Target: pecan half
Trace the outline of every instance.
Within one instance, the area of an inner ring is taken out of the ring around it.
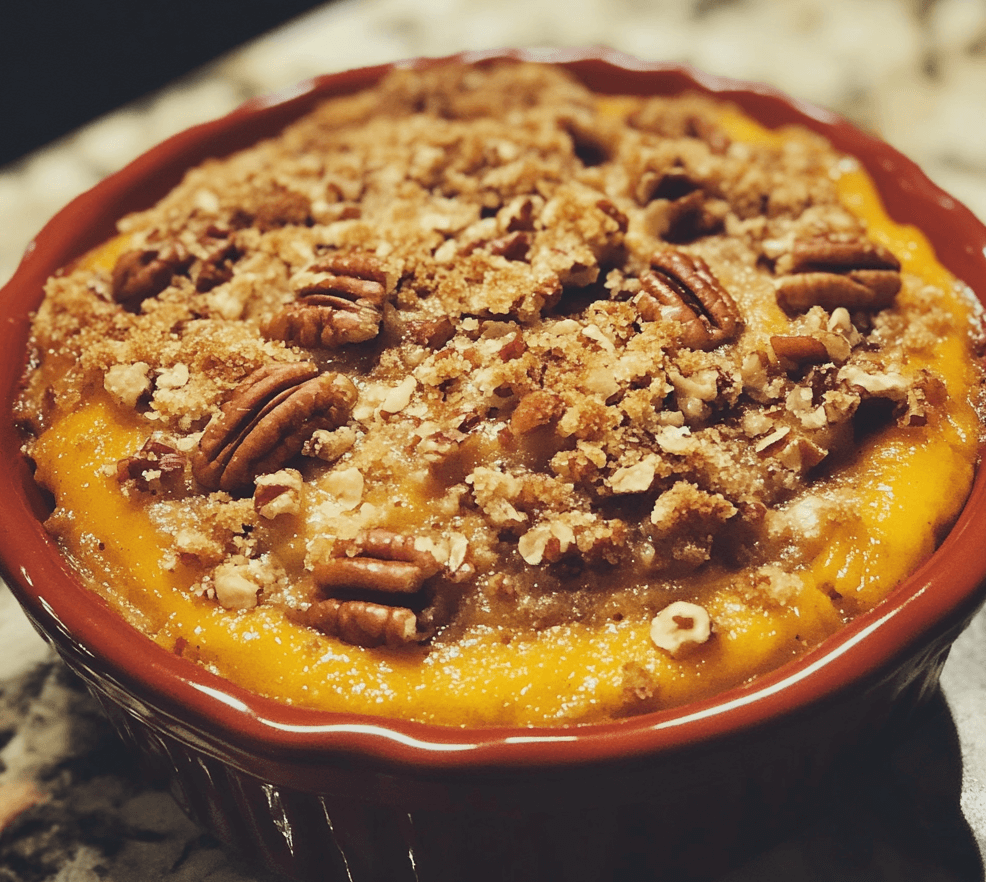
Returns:
[[[351,644],[371,648],[383,646],[399,648],[418,642],[417,617],[412,610],[401,607],[394,607],[363,600],[342,600],[330,598],[312,604],[306,611],[291,610],[288,614],[291,619],[305,626],[314,628]]]
[[[296,278],[294,283],[297,300],[280,311],[265,324],[263,331],[267,336],[308,348],[332,348],[343,344],[363,342],[378,335],[387,293],[385,272],[382,264],[370,254],[336,254],[321,259]]]
[[[200,483],[212,490],[238,491],[248,487],[258,475],[278,470],[301,450],[306,440],[318,429],[334,429],[346,422],[358,395],[354,384],[342,374],[330,372],[322,373],[311,363],[268,364],[249,375],[234,391],[230,398],[207,426],[192,459],[193,474]]]
[[[118,257],[111,274],[111,294],[116,302],[132,306],[160,293],[171,284],[173,277],[187,269],[193,258],[180,243],[174,242],[155,248],[136,249],[124,252]]]
[[[696,349],[711,349],[734,338],[742,327],[739,311],[733,299],[720,283],[702,258],[676,250],[667,249],[657,252],[651,259],[651,268],[640,275],[642,290],[636,299],[638,311],[645,321],[663,320],[677,322],[681,327],[681,339],[685,346]]]
[[[791,252],[792,265],[790,271],[795,273],[816,271],[847,272],[853,270],[900,270],[900,263],[890,251],[881,245],[862,239],[840,240],[822,237],[796,241]]]
[[[417,548],[413,537],[381,528],[366,531],[350,541],[336,543],[333,556],[316,561],[313,570],[314,581],[323,591],[348,593],[350,598],[332,597],[316,602],[307,611],[294,611],[290,614],[296,620],[353,644],[368,647],[386,645],[394,648],[426,640],[431,630],[419,631],[419,619],[416,613],[402,605],[390,603],[383,599],[352,598],[352,592],[389,597],[396,595],[408,597],[419,594],[427,580],[441,569],[439,561],[428,551]],[[424,611],[425,619],[435,612]]]
[[[328,557],[316,562],[313,569],[314,582],[324,589],[368,590],[388,594],[415,594],[423,587],[425,580],[436,574],[442,566],[430,552],[416,548],[413,537],[382,529],[366,531],[350,543],[339,543],[336,548],[341,552],[340,556]],[[350,556],[348,552],[356,550],[357,554]]]
[[[776,295],[778,304],[789,313],[805,312],[816,305],[830,311],[842,306],[850,310],[877,311],[892,305],[900,286],[900,275],[889,271],[858,271],[842,275],[828,272],[804,273],[783,278],[778,283]]]
[[[819,237],[795,242],[790,255],[790,274],[778,280],[776,295],[778,304],[789,313],[804,312],[817,305],[829,311],[841,306],[853,310],[880,310],[892,304],[901,286],[900,263],[892,253],[882,246],[862,239],[841,240]]]

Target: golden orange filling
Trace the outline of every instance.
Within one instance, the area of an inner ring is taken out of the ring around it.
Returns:
[[[889,220],[866,174],[802,132],[769,132],[731,108],[592,96],[550,71],[528,72],[545,107],[503,111],[516,143],[497,128],[498,163],[464,219],[447,172],[466,134],[442,130],[419,101],[395,116],[418,146],[391,159],[390,206],[374,210],[372,183],[360,191],[317,148],[327,122],[302,123],[284,142],[247,156],[237,178],[260,188],[264,153],[308,157],[275,179],[281,215],[275,222],[254,205],[240,230],[205,170],[52,285],[36,329],[36,361],[19,414],[33,435],[26,448],[57,504],[50,525],[84,580],[156,642],[255,692],[293,704],[455,725],[588,723],[681,704],[750,680],[803,652],[879,601],[932,553],[963,505],[976,465],[981,433],[975,308],[918,231]],[[252,402],[243,383],[267,361],[316,364],[337,413],[283,458],[234,479],[239,459],[224,464],[207,441],[222,404]],[[283,315],[318,279],[353,264],[318,256],[371,252],[383,299],[371,337],[342,339],[339,303],[312,337],[308,313]],[[830,249],[847,243],[878,265],[877,287],[899,273],[890,301],[829,303],[816,287],[787,285],[784,276],[845,273],[832,267],[785,270],[791,243],[820,240]],[[167,284],[135,305],[120,294],[128,254],[163,254],[172,238],[188,253],[169,267]],[[765,161],[810,179],[815,190],[773,208],[752,209],[746,182]],[[387,95],[463,87],[472,109],[436,118],[471,121],[482,90],[475,83],[419,82],[405,71]],[[325,113],[336,126],[373,127],[379,111],[355,98]],[[181,232],[202,214],[201,229],[223,227],[229,273],[213,284],[215,242]],[[504,171],[527,154],[551,157],[560,130],[570,139],[564,164]],[[674,275],[680,265],[713,274],[716,295]],[[417,580],[398,598],[382,581],[411,569]],[[379,611],[382,632],[345,623],[370,607]],[[66,345],[93,316],[101,338]],[[576,195],[563,192],[561,168],[575,168]],[[356,559],[362,582],[337,575]],[[537,363],[548,365],[539,385],[529,381]],[[678,300],[660,300],[669,277]],[[304,211],[283,193],[304,194]]]

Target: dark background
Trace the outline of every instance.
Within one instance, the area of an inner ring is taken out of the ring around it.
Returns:
[[[317,0],[84,0],[4,0],[0,31],[0,165],[8,163],[100,115],[152,91],[242,43],[320,4]]]

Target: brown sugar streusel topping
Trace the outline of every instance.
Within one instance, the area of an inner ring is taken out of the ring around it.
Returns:
[[[901,285],[921,287],[838,200],[830,172],[839,159],[822,140],[803,134],[779,146],[733,144],[717,124],[720,108],[705,98],[599,98],[550,66],[502,65],[393,72],[375,89],[329,102],[273,140],[195,169],[159,205],[121,221],[129,242],[111,272],[76,269],[53,279],[35,325],[34,352],[57,353],[63,374],[56,387],[40,393],[30,379],[19,417],[39,434],[50,419],[96,391],[147,419],[146,440],[114,467],[121,491],[141,500],[172,545],[171,559],[201,568],[199,590],[231,609],[280,604],[293,620],[359,645],[401,647],[453,640],[468,627],[486,623],[510,632],[643,613],[654,616],[654,645],[672,654],[710,636],[700,586],[740,567],[757,574],[755,591],[780,597],[800,553],[798,527],[781,508],[847,458],[863,433],[885,424],[924,425],[943,404],[944,385],[931,374],[910,378],[901,365],[943,321],[930,295],[906,316],[895,305]]]

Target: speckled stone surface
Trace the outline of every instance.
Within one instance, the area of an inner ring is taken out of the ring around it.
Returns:
[[[230,110],[246,97],[288,87],[313,74],[408,57],[505,46],[609,46],[651,60],[684,61],[714,73],[768,82],[800,98],[828,107],[876,132],[919,163],[931,178],[986,219],[986,5],[978,0],[557,0],[484,0],[346,0],[320,8],[137,104],[123,108],[0,172],[0,283],[7,280],[34,232],[69,199],[172,132]],[[144,783],[92,700],[35,635],[6,589],[0,586],[0,882],[75,882],[156,880],[230,882],[272,879],[187,820],[167,794]],[[982,855],[986,853],[986,614],[981,614],[952,650],[938,698],[911,724],[834,776],[812,812],[779,841],[764,843],[758,854],[722,877],[722,882],[842,880],[984,880]]]

